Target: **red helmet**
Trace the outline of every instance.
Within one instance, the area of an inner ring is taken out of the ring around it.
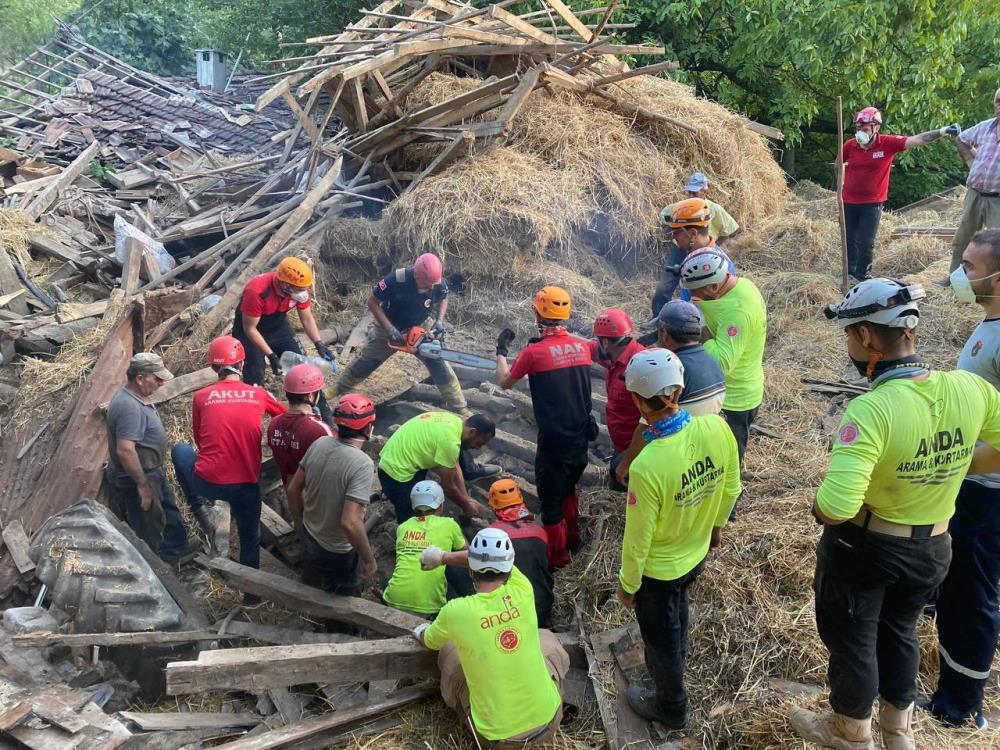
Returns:
[[[443,265],[441,260],[435,255],[431,253],[424,253],[417,258],[413,266],[414,278],[420,286],[430,287],[441,282],[443,273]]]
[[[871,124],[882,125],[882,116],[880,112],[877,108],[868,106],[857,112],[854,118],[854,124]]]
[[[375,407],[371,399],[364,395],[357,393],[349,393],[339,398],[335,405],[334,412],[334,423],[355,430],[360,430],[375,421]]]
[[[226,335],[218,337],[211,341],[208,352],[208,360],[210,365],[219,366],[233,365],[245,360],[245,350],[243,344],[235,337]]]
[[[593,327],[594,335],[598,337],[612,338],[616,339],[629,334],[633,332],[633,324],[628,314],[623,310],[616,308],[611,308],[605,310],[597,316]]]
[[[324,376],[322,372],[317,366],[307,363],[303,363],[294,366],[288,371],[283,380],[283,387],[285,392],[291,394],[311,394],[324,389]]]

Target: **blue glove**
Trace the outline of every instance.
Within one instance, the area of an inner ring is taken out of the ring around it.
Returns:
[[[953,123],[940,129],[941,134],[954,138],[956,138],[961,135],[962,130],[961,126],[957,123]]]

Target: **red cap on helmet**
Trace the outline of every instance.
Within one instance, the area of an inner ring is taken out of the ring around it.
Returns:
[[[420,286],[429,287],[441,283],[443,271],[443,265],[441,260],[435,255],[431,253],[424,253],[417,258],[414,264],[413,269],[415,279]]]
[[[632,333],[634,329],[630,316],[623,310],[616,308],[611,308],[604,311],[597,316],[593,327],[594,335],[599,337],[618,338]]]
[[[288,371],[283,380],[283,387],[285,392],[291,394],[311,394],[323,389],[324,385],[324,376],[322,372],[317,366],[307,363],[303,363],[294,366]]]
[[[874,107],[866,107],[857,112],[854,118],[854,124],[882,124],[882,116],[879,110]]]
[[[360,393],[350,393],[341,397],[336,403],[334,410],[334,423],[355,430],[360,430],[375,421],[375,407],[371,399]]]
[[[208,353],[208,360],[210,365],[217,366],[223,366],[236,364],[245,360],[245,350],[243,345],[239,340],[232,336],[219,336],[210,342]]]

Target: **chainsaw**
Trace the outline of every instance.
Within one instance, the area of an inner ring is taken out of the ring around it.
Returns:
[[[455,363],[468,367],[495,371],[497,362],[493,359],[465,352],[445,348],[440,338],[432,338],[424,328],[415,325],[404,334],[404,343],[400,345],[389,344],[390,348],[430,360],[441,360]]]

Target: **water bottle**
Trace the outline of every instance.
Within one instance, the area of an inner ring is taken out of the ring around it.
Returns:
[[[285,351],[279,358],[280,367],[284,375],[293,367],[300,364],[312,364],[319,368],[323,373],[325,377],[336,373],[338,370],[336,363],[317,356],[308,356],[291,351]]]

